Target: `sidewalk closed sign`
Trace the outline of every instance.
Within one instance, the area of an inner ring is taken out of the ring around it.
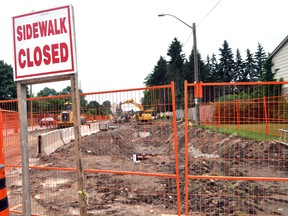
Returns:
[[[73,9],[71,5],[59,7],[12,17],[13,32],[14,54],[14,80],[16,81],[53,76],[72,74],[77,72],[76,61],[74,24],[73,15]]]

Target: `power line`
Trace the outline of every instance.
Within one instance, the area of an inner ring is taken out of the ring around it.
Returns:
[[[212,8],[203,18],[197,25],[197,27],[208,17],[211,13],[219,4],[222,0],[219,0]],[[183,45],[182,48],[184,49],[185,46],[189,40],[192,34],[192,32],[191,32],[186,41]],[[188,58],[189,60],[189,55]]]
[[[211,13],[219,4],[222,0],[219,0],[212,8],[203,18],[197,25],[197,28]],[[188,42],[193,32],[191,32],[188,37],[185,43],[183,44],[182,45],[183,50],[184,48]],[[181,52],[176,58],[172,65],[172,66],[175,65],[176,60],[181,57]],[[167,72],[164,76],[164,80],[168,75]],[[187,59],[189,59],[189,55],[188,53]],[[193,46],[192,50],[194,48]]]
[[[222,0],[219,0],[214,6],[208,13],[207,15],[203,17],[203,19],[197,24],[197,28],[211,13],[218,5]]]

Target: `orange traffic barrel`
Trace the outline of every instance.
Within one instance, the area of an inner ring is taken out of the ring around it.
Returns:
[[[6,184],[6,180],[4,166],[3,164],[0,164],[0,215],[3,216],[9,216],[9,207],[7,193]]]

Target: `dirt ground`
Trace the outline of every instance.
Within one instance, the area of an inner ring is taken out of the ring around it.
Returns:
[[[89,169],[84,178],[86,191],[89,196],[88,215],[161,215],[165,213],[176,214],[177,210],[176,181],[172,178],[127,174],[129,175],[114,174],[119,171],[148,173],[175,174],[174,140],[173,133],[173,124],[156,123],[151,125],[132,125],[127,123],[116,125],[113,130],[103,131],[81,139],[81,148],[84,169]],[[243,139],[235,135],[228,135],[194,127],[189,127],[189,168],[188,175],[259,177],[275,177],[288,178],[288,146],[283,145],[276,142],[262,142]],[[273,181],[230,181],[210,179],[206,180],[195,179],[189,181],[189,215],[288,215],[288,183]],[[47,211],[47,215],[78,215],[77,179],[75,172],[59,172],[59,176],[65,176],[59,184],[54,182],[54,187],[42,187],[51,180],[56,178],[55,171],[49,171],[30,170],[32,198]],[[73,141],[52,154],[41,158],[39,164],[48,167],[76,167],[74,143]],[[181,192],[182,214],[184,214],[185,202],[184,176],[185,174],[184,123],[180,122],[177,126],[178,133],[179,165]],[[147,137],[139,137],[140,131],[150,133]],[[132,162],[133,154],[137,154],[139,162]],[[41,198],[41,194],[49,194],[48,199]]]

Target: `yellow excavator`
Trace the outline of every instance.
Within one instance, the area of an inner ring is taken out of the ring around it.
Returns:
[[[65,101],[64,107],[64,111],[63,109],[60,115],[58,115],[57,122],[57,128],[61,128],[72,127],[74,125],[73,120],[73,114],[72,107],[72,103],[66,102]],[[83,115],[80,116],[81,121],[81,125],[85,125],[86,123],[86,117]]]
[[[153,119],[153,115],[154,109],[153,108],[145,109],[142,104],[140,104],[136,103],[133,99],[130,99],[120,103],[120,106],[124,104],[131,104],[138,108],[139,110],[140,111],[136,111],[133,117],[135,119],[138,121],[143,122],[151,122]]]

